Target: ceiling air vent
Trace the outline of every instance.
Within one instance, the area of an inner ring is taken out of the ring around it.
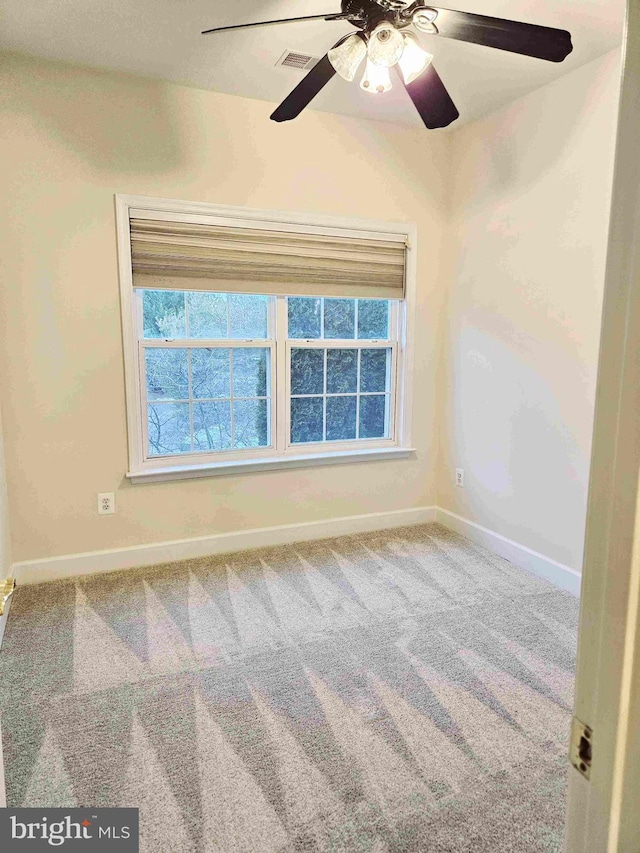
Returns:
[[[276,64],[277,66],[281,66],[293,68],[301,70],[309,70],[316,65],[320,58],[318,57],[307,54],[291,51],[286,51],[280,58]]]

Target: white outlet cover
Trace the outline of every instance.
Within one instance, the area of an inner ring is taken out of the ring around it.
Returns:
[[[98,496],[98,514],[100,515],[115,514],[115,497],[114,493],[100,493]]]
[[[465,474],[464,469],[458,468],[456,470],[456,485],[462,488],[464,487],[464,478]]]

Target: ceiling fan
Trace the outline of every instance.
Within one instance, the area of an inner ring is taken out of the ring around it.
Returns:
[[[459,117],[459,112],[432,63],[433,57],[421,45],[413,28],[419,32],[477,44],[553,62],[562,62],[573,49],[570,33],[564,30],[425,5],[419,0],[342,0],[340,12],[234,25],[204,30],[203,35],[270,25],[316,20],[348,22],[358,30],[341,38],[313,68],[270,117],[273,121],[281,122],[295,119],[333,77],[337,73],[347,81],[353,81],[360,66],[366,59],[365,71],[360,85],[363,90],[378,95],[392,88],[390,69],[394,68],[427,128],[432,129],[446,127]]]

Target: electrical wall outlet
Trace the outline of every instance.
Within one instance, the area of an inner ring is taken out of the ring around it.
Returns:
[[[465,474],[464,469],[458,468],[456,470],[456,485],[461,488],[464,488],[464,480]]]
[[[114,493],[102,493],[98,495],[98,514],[102,515],[115,514],[115,498]]]

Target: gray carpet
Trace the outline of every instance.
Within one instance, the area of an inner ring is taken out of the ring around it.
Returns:
[[[143,853],[512,853],[554,853],[561,850],[578,601],[437,525],[429,525],[233,555],[17,589],[0,658],[0,707],[5,753],[8,806],[140,806]]]

